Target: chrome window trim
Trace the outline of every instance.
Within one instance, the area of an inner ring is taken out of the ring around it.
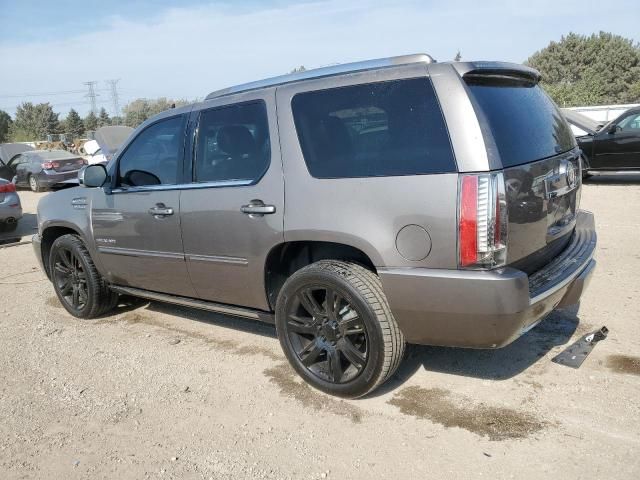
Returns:
[[[187,183],[171,185],[156,185],[125,188],[118,188],[111,190],[111,194],[141,193],[162,191],[183,190],[187,190],[211,188],[237,187],[240,186],[251,186],[254,182],[250,180],[231,180],[227,181],[206,182],[196,183]]]

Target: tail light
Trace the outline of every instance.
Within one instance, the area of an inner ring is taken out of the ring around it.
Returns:
[[[16,192],[16,188],[14,184],[12,183],[9,183],[5,184],[0,184],[0,193],[9,193]]]
[[[461,268],[478,269],[489,269],[504,266],[506,262],[507,252],[507,209],[503,173],[488,173],[484,174],[460,174],[459,187],[458,264]]]
[[[42,164],[42,168],[45,170],[50,170],[54,169],[54,164],[51,162],[45,162]]]

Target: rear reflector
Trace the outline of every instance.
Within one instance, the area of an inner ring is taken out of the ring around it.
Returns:
[[[9,193],[16,192],[16,188],[14,184],[12,183],[9,183],[5,184],[0,184],[0,193]]]
[[[507,242],[507,212],[503,173],[488,173],[485,174],[460,175],[459,200],[458,248],[459,256],[459,267],[464,268],[489,269],[505,265],[506,260]]]

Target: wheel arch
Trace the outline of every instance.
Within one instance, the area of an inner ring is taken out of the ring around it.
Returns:
[[[43,230],[41,236],[41,249],[42,263],[48,278],[51,279],[51,273],[49,269],[49,258],[52,246],[56,239],[64,235],[71,234],[79,236],[86,245],[84,237],[77,228],[65,223],[61,223],[59,224],[51,224],[46,226]]]
[[[351,261],[361,265],[375,273],[378,273],[373,259],[362,250],[352,245],[338,242],[307,240],[296,240],[281,243],[272,248],[266,258],[264,270],[265,293],[270,307],[275,310],[276,301],[281,288],[286,280],[294,273],[304,267],[321,260],[336,260]]]

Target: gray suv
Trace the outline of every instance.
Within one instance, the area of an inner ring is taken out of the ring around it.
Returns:
[[[80,173],[81,186],[55,193],[40,201],[34,248],[64,307],[77,318],[104,316],[117,305],[119,293],[275,323],[280,343],[293,368],[311,385],[332,395],[361,397],[388,379],[400,364],[406,343],[492,349],[505,346],[536,325],[556,307],[577,303],[593,270],[596,239],[593,215],[578,209],[581,189],[580,151],[561,113],[538,85],[539,72],[520,65],[492,62],[435,63],[428,55],[412,55],[317,69],[216,91],[200,103],[166,111],[143,123],[107,165],[91,165]]]

